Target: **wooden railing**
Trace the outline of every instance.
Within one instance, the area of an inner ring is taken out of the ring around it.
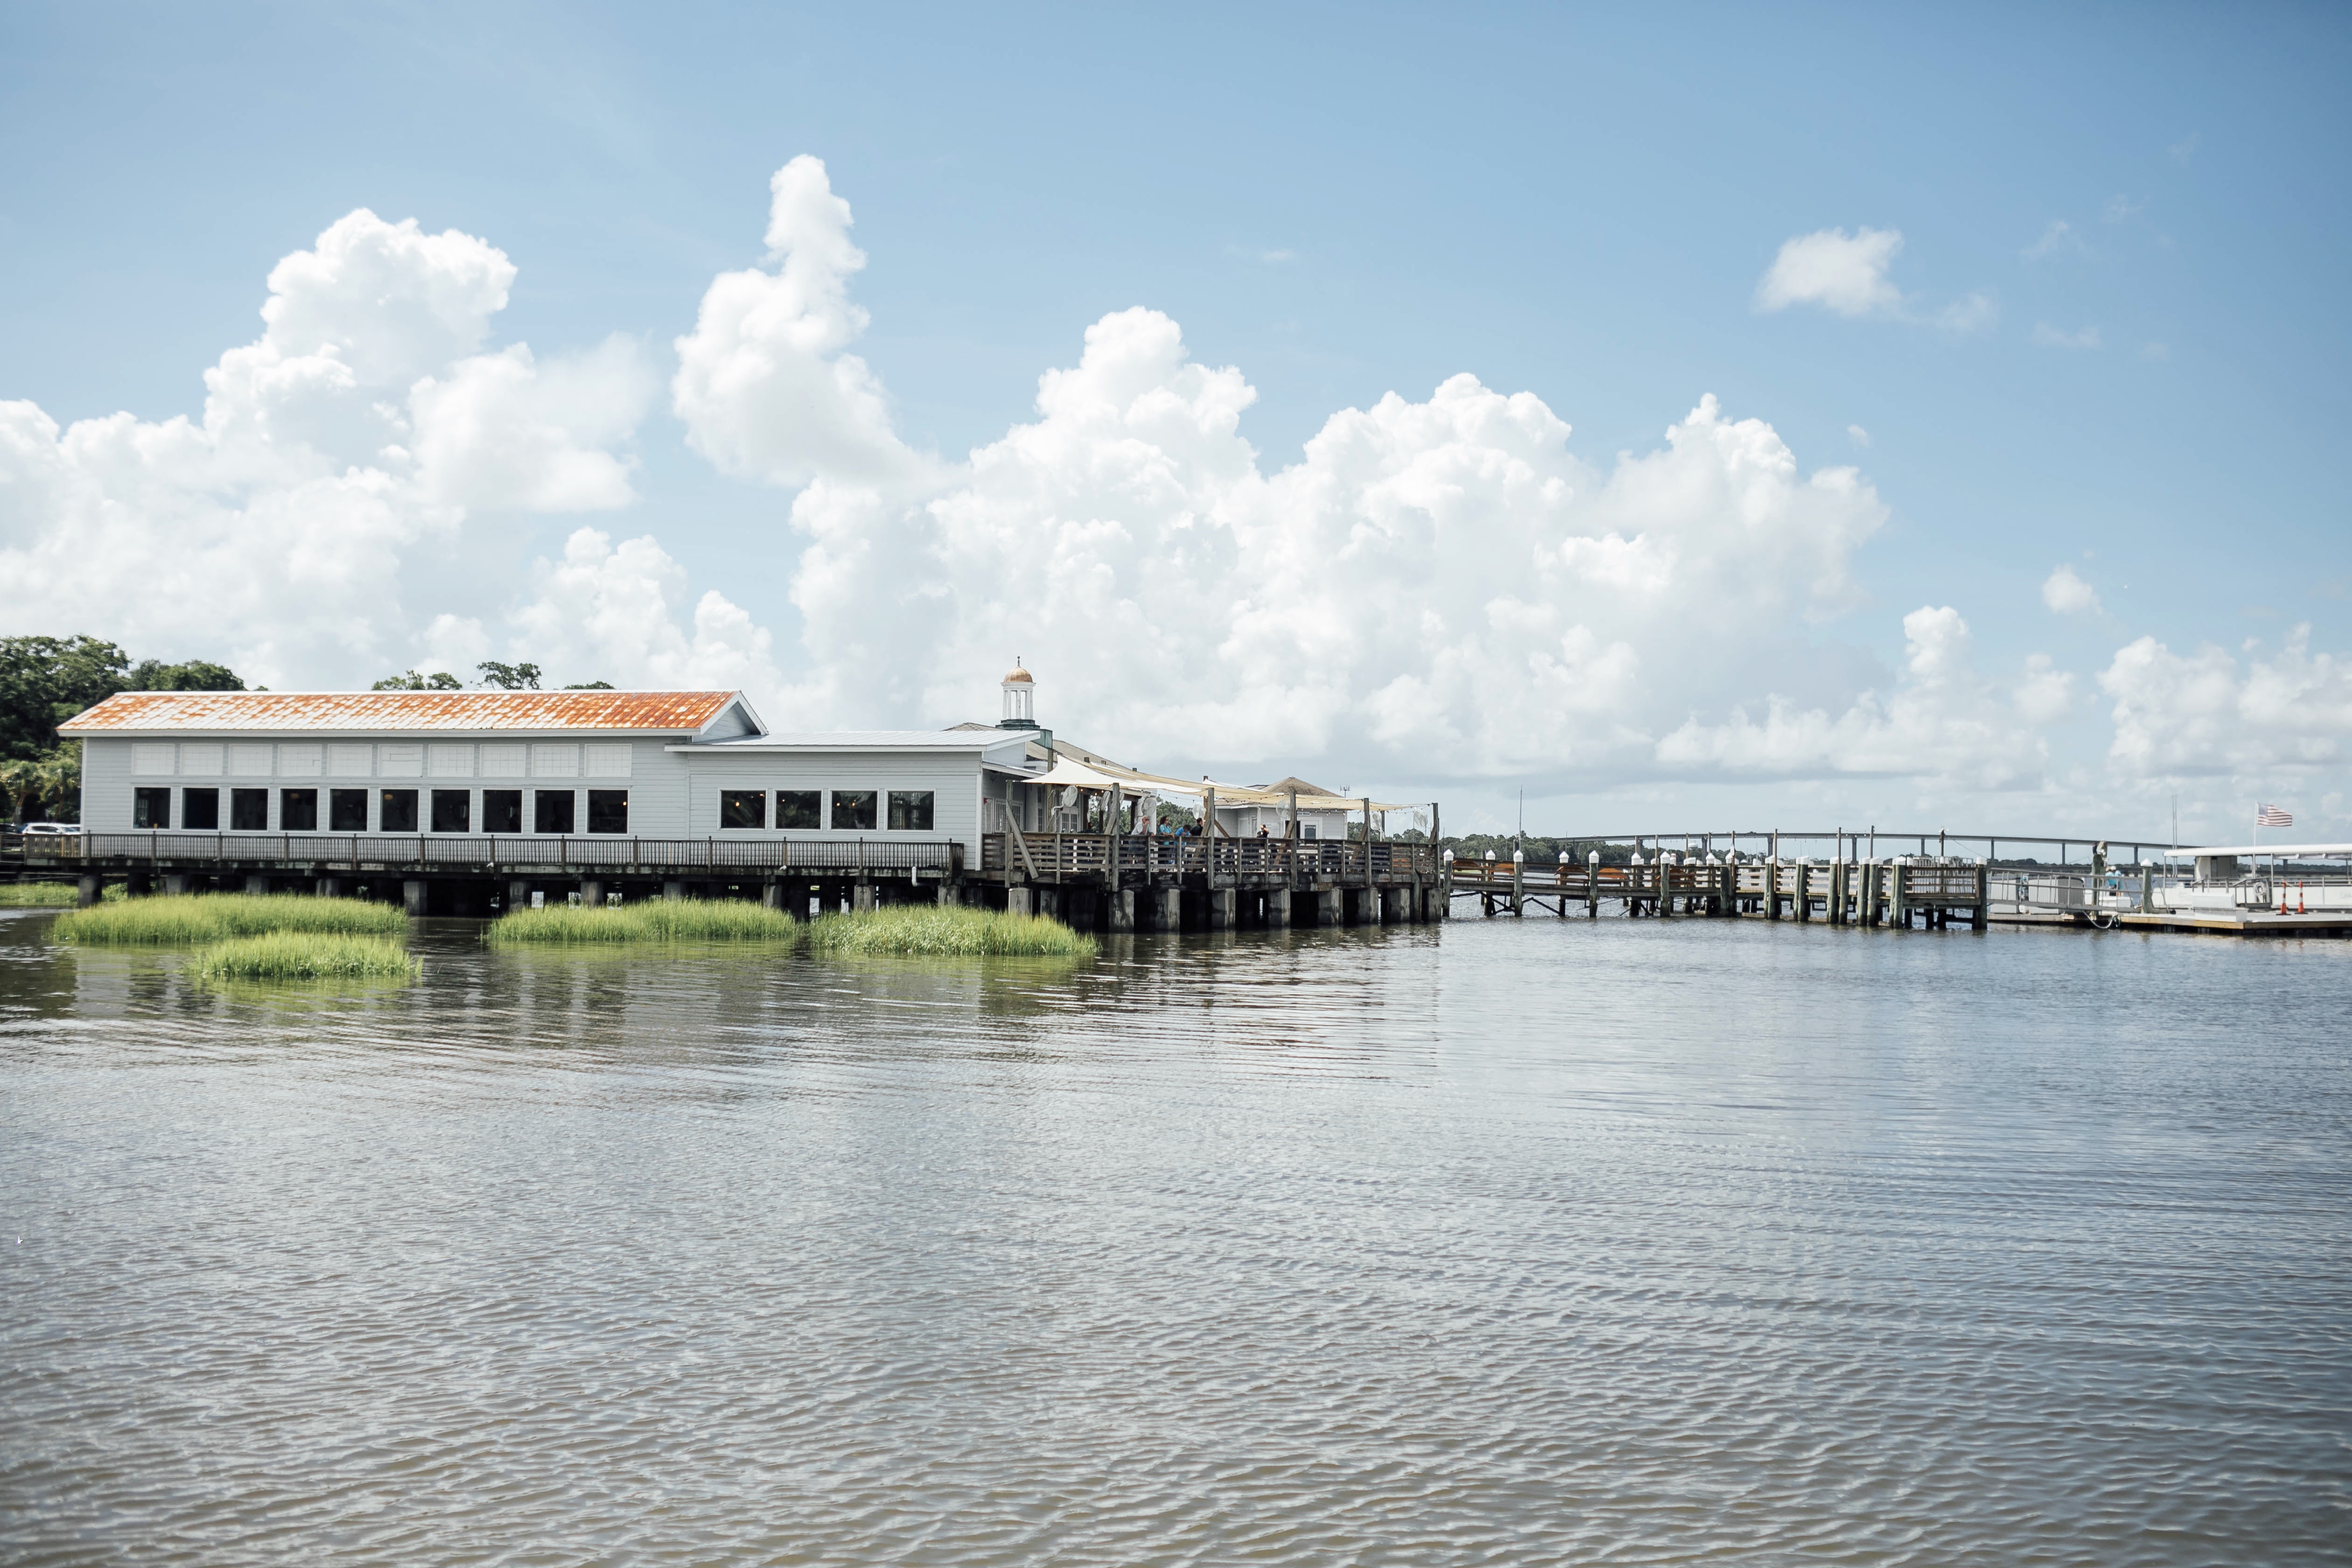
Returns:
[[[1115,852],[1120,874],[1207,875],[1215,879],[1245,878],[1354,881],[1381,881],[1406,880],[1416,875],[1433,879],[1439,868],[1433,849],[1428,844],[1375,840],[1199,837],[1170,835],[1120,835],[1015,831],[982,835],[981,869],[990,877],[1017,876],[1044,881],[1098,878],[1108,873]]]
[[[1455,860],[1450,868],[1454,893],[1507,896],[1516,889],[1524,896],[1647,900],[1662,897],[1763,900],[1770,890],[1790,900],[1801,896],[1825,901],[1831,895],[1832,868],[1825,863],[1745,861],[1739,863],[1590,867],[1531,862],[1515,869],[1513,861]],[[1973,905],[1982,898],[1983,868],[1969,865],[1895,863],[1883,882],[1873,882],[1884,902],[1895,897],[1894,873],[1900,872],[1902,903],[1916,907],[1943,904]],[[1850,865],[1838,885],[1847,898],[1862,898],[1865,874],[1880,870],[1876,863]]]
[[[26,836],[26,864],[115,861],[277,863],[308,865],[385,865],[480,868],[541,866],[617,871],[711,869],[794,870],[832,873],[950,872],[961,869],[962,846],[952,841],[739,839],[735,838],[662,839],[616,836],[388,835],[208,833],[176,832],[92,833],[79,836]]]

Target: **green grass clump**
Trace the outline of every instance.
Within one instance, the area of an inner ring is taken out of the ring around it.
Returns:
[[[56,883],[0,883],[0,908],[45,908],[69,907],[77,901],[77,889],[73,885]]]
[[[512,910],[490,925],[486,939],[499,945],[554,945],[711,942],[794,942],[799,934],[796,923],[785,913],[743,900],[651,900],[618,908],[560,905]]]
[[[96,945],[187,945],[283,932],[399,939],[407,933],[407,917],[399,910],[384,904],[300,895],[201,894],[130,899],[62,915],[56,923],[55,937],[62,942]]]
[[[282,931],[226,941],[205,950],[196,961],[196,973],[205,980],[411,979],[421,973],[421,965],[397,941],[379,936],[359,936],[301,931]]]
[[[869,912],[825,915],[809,924],[809,948],[817,952],[930,956],[1007,956],[1092,957],[1099,951],[1095,941],[1051,919],[952,906],[908,905],[882,908]]]

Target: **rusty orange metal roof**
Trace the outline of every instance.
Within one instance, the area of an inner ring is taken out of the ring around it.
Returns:
[[[383,691],[314,693],[241,692],[123,692],[109,698],[58,727],[62,736],[146,732],[238,731],[452,732],[583,731],[696,733],[740,697],[732,691]]]

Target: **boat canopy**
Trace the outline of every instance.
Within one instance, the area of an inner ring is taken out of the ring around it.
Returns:
[[[2315,858],[2352,857],[2352,843],[2330,844],[2266,844],[2251,846],[2185,847],[2161,851],[2167,858],[2242,858],[2265,857],[2289,858]]]

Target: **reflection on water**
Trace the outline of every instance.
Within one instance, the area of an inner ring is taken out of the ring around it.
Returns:
[[[423,981],[385,991],[220,992],[193,984],[173,953],[55,951],[34,913],[0,916],[0,1552],[7,1561],[798,1563],[2340,1563],[2347,1532],[2347,969],[2352,945],[2018,932],[1932,935],[1703,921],[1492,921],[1426,930],[1115,940],[1088,965],[838,962],[755,952],[490,952],[458,921],[422,927]]]

